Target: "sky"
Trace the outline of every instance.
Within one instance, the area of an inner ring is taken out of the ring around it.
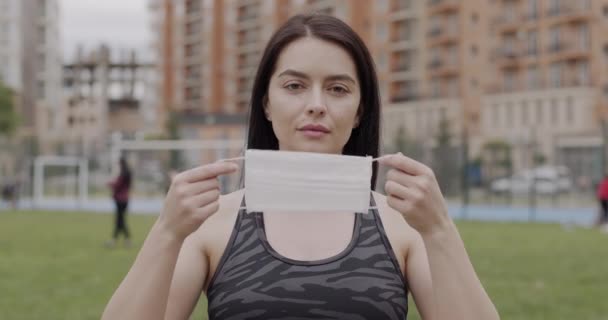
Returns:
[[[86,48],[96,48],[102,43],[106,43],[112,48],[121,50],[128,49],[137,49],[140,56],[149,53],[150,36],[150,24],[145,0],[60,0],[61,35],[65,60],[70,61],[73,57],[79,44]]]

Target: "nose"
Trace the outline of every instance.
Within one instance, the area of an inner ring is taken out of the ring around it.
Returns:
[[[311,94],[309,103],[307,104],[306,111],[307,114],[313,116],[322,116],[327,112],[327,108],[325,99],[321,87],[313,89]]]

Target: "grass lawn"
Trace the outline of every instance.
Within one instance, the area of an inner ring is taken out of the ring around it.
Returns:
[[[103,247],[103,242],[109,238],[112,222],[112,215],[45,212],[11,212],[1,211],[0,216],[0,318],[9,320],[26,319],[66,320],[99,319],[104,306],[117,286],[128,270],[143,240],[155,217],[145,216],[130,216],[129,221],[135,240],[134,249],[115,248],[111,250]],[[577,229],[565,230],[558,225],[459,222],[459,227],[480,277],[504,319],[608,319],[608,235],[595,230]],[[203,303],[192,318],[205,319]],[[412,305],[411,319],[419,319]]]

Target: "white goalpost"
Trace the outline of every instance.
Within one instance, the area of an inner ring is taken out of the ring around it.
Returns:
[[[122,155],[126,155],[128,159],[139,159],[133,162],[129,161],[132,166],[135,162],[144,163],[155,160],[154,152],[161,152],[184,151],[180,156],[184,166],[179,168],[162,168],[160,174],[163,176],[168,177],[169,170],[174,170],[178,169],[183,170],[197,166],[205,163],[238,156],[243,155],[245,145],[244,140],[228,139],[203,140],[122,140],[119,138],[114,138],[112,142],[110,153],[111,161],[111,176],[116,177],[119,171],[119,159]],[[220,177],[221,190],[228,190],[238,182],[236,177]],[[138,179],[139,195],[144,191],[142,187],[153,188],[150,184],[143,183]],[[147,170],[143,168],[136,166],[133,168],[141,174]],[[135,156],[132,152],[137,152]]]
[[[240,140],[123,140],[115,139],[113,142],[111,151],[112,169],[112,174],[115,175],[118,173],[118,160],[123,151],[161,151],[184,150],[188,151],[203,150],[215,150],[217,153],[216,158],[223,158],[226,150],[238,150],[244,148],[244,141]]]
[[[78,170],[78,193],[77,202],[80,207],[88,200],[88,162],[84,159],[75,157],[55,156],[40,156],[35,158],[34,163],[34,207],[41,207],[42,203],[48,199],[45,198],[44,187],[44,174],[46,167],[52,166],[59,167],[76,167]]]
[[[107,182],[116,178],[119,172],[119,160],[122,155],[126,157],[132,170],[134,182],[131,191],[130,210],[145,213],[156,213],[161,209],[167,186],[163,177],[168,177],[171,171],[185,170],[206,163],[242,155],[245,145],[243,140],[218,139],[214,140],[124,140],[114,137],[111,144],[105,159],[97,158],[102,164],[89,168],[89,159],[77,157],[55,156],[40,156],[34,159],[33,168],[33,190],[32,207],[40,209],[51,209],[62,210],[83,209],[101,212],[112,210],[112,202],[108,200]],[[239,183],[239,176],[221,176],[220,181],[223,190],[228,190]],[[175,168],[167,166],[171,151],[185,151],[179,154],[180,164]],[[58,171],[56,167],[65,168],[66,171]]]

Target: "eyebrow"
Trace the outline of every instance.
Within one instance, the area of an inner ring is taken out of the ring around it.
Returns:
[[[288,75],[297,77],[305,79],[310,79],[310,78],[307,74],[291,69],[287,69],[278,75],[278,77],[280,77]],[[326,80],[330,81],[334,81],[339,80],[353,82],[351,83],[356,84],[356,82],[353,78],[346,74],[336,74],[338,75],[333,75],[326,77]]]

